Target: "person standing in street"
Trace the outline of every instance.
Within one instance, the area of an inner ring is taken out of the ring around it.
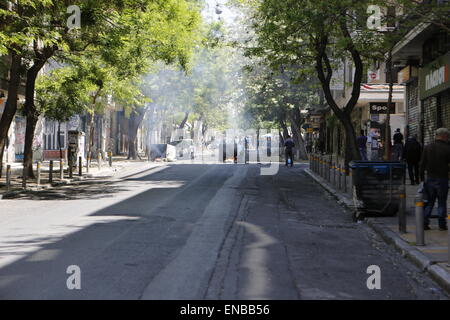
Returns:
[[[398,161],[402,160],[403,150],[403,142],[404,138],[399,128],[396,131],[396,132],[393,137],[394,142],[393,151],[393,159],[394,161]]]
[[[417,141],[417,137],[415,135],[408,138],[404,146],[403,159],[406,160],[408,167],[408,171],[411,183],[411,185],[419,184],[419,166],[421,158],[422,152],[422,148],[421,144]]]
[[[363,130],[360,131],[360,135],[361,136],[357,137],[357,143],[361,159],[361,160],[366,161],[368,160],[367,155],[367,145],[368,137],[366,136],[365,135]]]
[[[288,135],[284,145],[285,147],[286,162],[286,166],[288,166],[290,159],[290,165],[292,168],[294,160],[293,155],[293,149],[295,146],[295,144],[291,137],[291,136]]]
[[[370,149],[370,160],[373,161],[378,161],[379,159],[379,142],[380,136],[377,130],[371,130],[369,134],[368,141],[371,148]]]
[[[424,226],[425,231],[430,229],[429,225],[431,214],[437,198],[438,202],[439,230],[443,231],[448,230],[447,223],[447,208],[448,184],[449,180],[448,176],[449,172],[450,156],[450,145],[448,144],[450,136],[450,131],[445,128],[441,128],[436,131],[435,141],[424,148],[420,164],[420,179],[425,182],[423,186],[428,198],[424,212],[425,217]],[[425,171],[427,174],[427,178],[425,181]]]

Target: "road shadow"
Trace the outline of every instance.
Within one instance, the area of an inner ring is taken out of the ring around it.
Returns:
[[[154,184],[160,180],[162,187],[150,188],[141,193],[97,211],[83,218],[84,226],[77,223],[56,224],[51,226],[57,235],[47,236],[40,234],[30,238],[13,237],[0,248],[1,254],[20,255],[25,247],[39,245],[40,249],[26,254],[19,259],[0,268],[0,299],[138,299],[147,285],[177,254],[187,240],[211,199],[233,172],[227,167],[215,167],[195,165],[175,165],[166,170],[151,174],[127,178],[129,182]],[[70,276],[66,271],[70,265],[79,266],[81,271],[81,290],[68,290],[67,281]],[[100,196],[113,195],[119,188],[110,190],[96,190]],[[92,190],[86,184],[81,194],[91,194]],[[84,199],[77,194],[75,199]]]

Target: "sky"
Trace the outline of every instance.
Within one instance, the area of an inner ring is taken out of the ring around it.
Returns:
[[[217,15],[215,11],[217,4],[219,4],[222,11],[224,11],[220,15],[220,16],[223,21],[224,19],[227,24],[232,23],[235,16],[235,13],[234,13],[226,6],[227,0],[205,0],[206,4],[206,6],[203,14],[209,19],[213,19],[217,21],[219,15]]]

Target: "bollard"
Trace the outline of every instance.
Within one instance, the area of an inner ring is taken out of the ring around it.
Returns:
[[[11,190],[11,165],[7,165],[6,172],[6,188],[8,192]]]
[[[322,157],[323,156],[319,155],[319,164],[318,162],[319,166],[319,176],[321,177],[323,176],[322,171]]]
[[[112,167],[112,152],[109,152],[109,166]]]
[[[425,245],[424,234],[424,208],[425,204],[423,200],[423,196],[421,192],[416,195],[415,202],[415,208],[416,230],[416,245],[419,246],[423,246]]]
[[[52,184],[53,182],[53,170],[54,164],[53,160],[50,160],[49,169],[49,183]]]
[[[60,162],[60,180],[63,180],[64,178],[64,160],[61,159]]]
[[[87,160],[86,163],[86,172],[89,173],[90,161],[90,159],[89,154],[86,159]]]
[[[329,182],[330,172],[330,163],[328,158],[327,157],[326,164],[326,178],[327,182]]]
[[[332,164],[333,180],[333,185],[336,186],[336,169],[335,171],[336,167],[334,161]]]
[[[399,220],[399,232],[402,233],[407,233],[407,227],[406,206],[406,195],[405,184],[402,184],[399,196],[400,200],[399,205],[399,212],[398,216]]]
[[[344,186],[344,193],[347,193],[347,172],[345,168],[343,170]]]
[[[22,188],[25,189],[26,189],[27,185],[27,174],[25,165],[23,166],[22,177]]]
[[[332,165],[331,158],[328,163],[328,180],[331,184],[331,175]]]
[[[37,186],[40,186],[41,180],[41,163],[39,160],[37,163]]]
[[[450,231],[448,231],[448,256],[447,267],[450,267]],[[447,219],[448,220],[447,222],[449,225],[450,221],[450,214],[448,214]]]
[[[325,157],[321,156],[321,177],[324,178],[325,176],[325,168],[324,163],[325,165],[324,159],[324,158]]]
[[[78,163],[79,161],[78,166],[78,174],[81,178],[82,174],[82,157],[80,156],[78,160],[79,160]]]
[[[332,183],[331,182],[331,165],[332,167],[331,159],[329,159],[328,164],[328,182]]]
[[[341,187],[341,165],[338,165],[337,172],[338,170],[338,188],[340,191]]]
[[[68,160],[69,166],[68,170],[69,172],[69,178],[72,179],[73,177],[73,160],[72,156],[69,156],[69,162]]]

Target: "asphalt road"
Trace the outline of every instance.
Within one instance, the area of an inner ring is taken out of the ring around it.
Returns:
[[[121,179],[90,181],[73,187],[25,195],[17,199],[0,201],[0,299],[448,299],[437,286],[382,241],[366,225],[353,223],[350,215],[302,172],[302,167],[288,168],[282,167],[276,176],[261,176],[259,165],[209,164],[194,164],[184,163],[158,167]],[[369,276],[366,269],[372,265],[380,266],[381,273],[381,289],[369,290],[366,283]],[[81,289],[69,290],[67,268],[74,265],[79,267]]]

